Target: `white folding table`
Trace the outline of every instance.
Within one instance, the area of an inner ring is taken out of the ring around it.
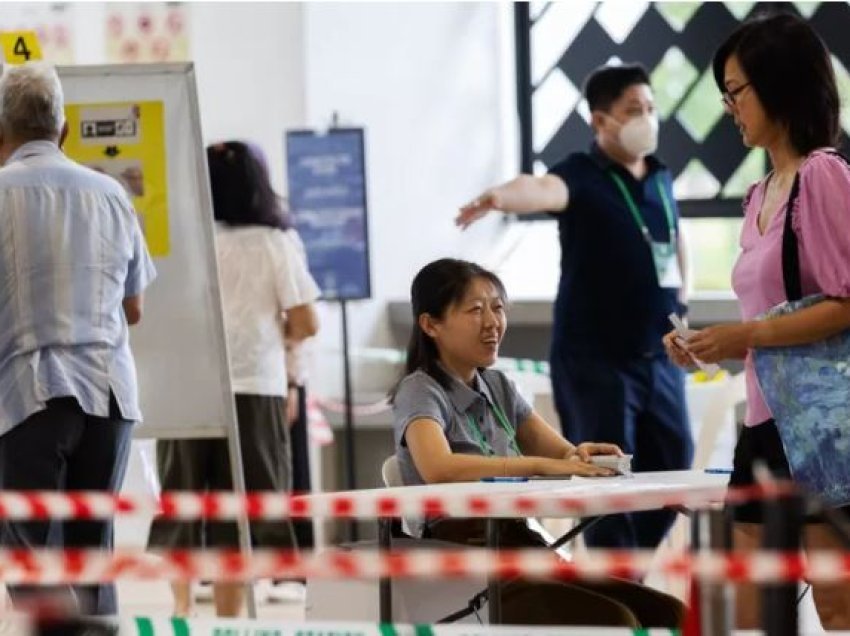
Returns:
[[[489,548],[498,548],[498,519],[520,517],[514,504],[520,495],[533,516],[552,518],[571,518],[651,510],[667,506],[665,500],[676,501],[675,507],[694,511],[705,510],[723,500],[729,475],[696,471],[640,472],[624,476],[597,478],[574,478],[566,480],[532,480],[521,482],[470,482],[321,493],[304,496],[313,510],[327,509],[342,499],[350,503],[349,509],[351,518],[381,517],[374,512],[379,509],[378,502],[397,500],[409,503],[400,507],[406,511],[420,510],[423,501],[445,501],[440,513],[446,516],[488,518],[487,535]],[[379,615],[382,622],[391,623],[392,594],[390,580],[380,580]],[[499,595],[494,580],[490,580],[488,606],[490,624],[499,624],[501,611]],[[390,519],[385,515],[379,524],[379,546],[387,549],[391,547]],[[463,502],[471,499],[490,502],[478,513]]]

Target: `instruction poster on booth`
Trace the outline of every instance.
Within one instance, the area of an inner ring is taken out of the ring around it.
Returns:
[[[66,116],[69,132],[63,148],[69,157],[80,163],[114,178],[124,187],[136,210],[152,257],[166,257],[170,252],[167,178],[163,110],[163,104],[159,101],[66,105]]]

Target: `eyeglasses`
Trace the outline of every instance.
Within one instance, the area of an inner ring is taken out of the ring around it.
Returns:
[[[729,112],[736,106],[737,99],[743,90],[750,86],[750,82],[747,82],[730,91],[723,92],[721,96],[721,100],[726,111]]]

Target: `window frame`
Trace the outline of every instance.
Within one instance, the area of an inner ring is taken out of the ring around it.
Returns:
[[[513,4],[515,41],[516,103],[519,125],[519,164],[522,173],[533,174],[535,161],[540,155],[534,152],[533,141],[534,122],[532,101],[535,89],[532,80],[532,56],[531,41],[533,25],[544,16],[553,3],[547,3],[535,18],[531,18],[531,7],[529,2],[517,2]],[[724,197],[720,193],[712,199],[679,199],[678,203],[681,218],[740,218],[743,198],[739,197]],[[821,2],[813,12],[810,20],[823,38],[831,52],[846,68],[850,69],[850,46],[840,46],[836,39],[841,31],[840,25],[835,25],[835,15],[817,16],[823,6],[831,4]],[[755,3],[745,17],[735,19],[740,23],[755,13],[774,10],[779,6],[785,11],[795,11],[799,16],[800,12],[792,3]],[[519,221],[535,221],[552,218],[546,215],[524,215]],[[850,7],[843,3],[834,3],[844,5],[845,14],[850,17]],[[842,141],[846,144],[848,140],[847,132],[842,130]],[[841,9],[833,6],[826,9],[834,14]],[[769,169],[769,162],[765,155],[765,175]],[[697,159],[705,155],[696,154],[692,156]]]

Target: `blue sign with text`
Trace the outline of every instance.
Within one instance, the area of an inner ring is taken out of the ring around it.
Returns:
[[[369,298],[371,294],[368,237],[364,145],[364,130],[359,128],[336,128],[324,133],[312,131],[286,131],[289,202],[296,228],[305,244],[309,269],[322,291],[325,300],[348,300]]]

